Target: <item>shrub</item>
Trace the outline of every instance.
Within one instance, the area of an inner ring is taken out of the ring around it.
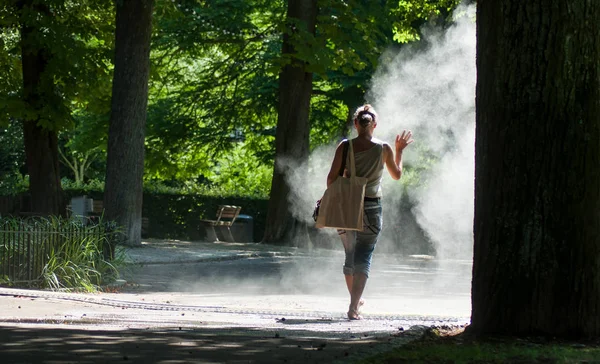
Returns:
[[[118,277],[117,267],[124,259],[118,255],[110,261],[109,239],[114,239],[115,229],[104,224],[85,225],[77,220],[69,220],[58,217],[32,217],[24,219],[16,217],[0,218],[0,232],[2,236],[0,246],[0,275],[4,284],[17,285],[38,285],[43,288],[58,289],[82,289],[86,291],[96,291],[100,285],[107,283]]]

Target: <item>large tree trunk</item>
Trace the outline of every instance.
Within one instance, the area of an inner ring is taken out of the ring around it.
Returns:
[[[480,0],[478,4],[477,18],[476,161],[473,282],[472,291],[472,331],[477,333],[540,334],[565,337],[600,336],[600,30],[595,19],[600,19],[600,2],[584,0],[563,1],[559,0],[511,1]]]
[[[26,161],[29,177],[29,189],[31,201],[31,212],[42,215],[57,215],[65,213],[62,198],[62,190],[60,180],[58,147],[56,130],[40,126],[39,122],[46,106],[44,94],[52,92],[52,85],[43,83],[42,78],[47,66],[50,52],[46,49],[39,35],[40,31],[39,26],[28,24],[26,20],[21,28],[21,43],[23,83],[23,98],[29,109],[32,117],[23,121],[23,127]],[[47,6],[40,4],[34,4],[31,0],[17,3],[21,12],[28,11],[39,14],[42,19],[50,15]],[[28,21],[33,17],[26,15]]]
[[[126,237],[126,245],[141,245],[141,221],[143,190],[144,150],[145,128],[147,114],[150,42],[153,0],[127,0],[116,2],[116,50],[108,144],[106,183],[104,196],[105,214],[108,220],[115,221],[121,226]]]
[[[282,53],[284,57],[291,57],[291,62],[282,68],[279,80],[279,105],[276,138],[276,153],[274,171],[265,231],[264,242],[279,243],[284,241],[293,243],[292,238],[299,237],[298,243],[309,242],[305,224],[298,220],[292,215],[291,208],[293,202],[291,193],[292,187],[286,177],[292,169],[301,168],[308,157],[309,147],[309,116],[312,85],[312,73],[306,71],[305,62],[295,57],[295,49],[289,34],[284,34]],[[298,32],[293,25],[298,22],[309,32],[314,34],[317,14],[317,0],[288,0],[288,25],[293,33]]]

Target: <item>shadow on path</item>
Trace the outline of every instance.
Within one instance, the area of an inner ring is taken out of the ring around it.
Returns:
[[[392,345],[415,336],[415,332],[407,332],[402,337],[394,336],[376,338],[367,336],[338,340],[312,339],[308,331],[305,338],[288,338],[276,332],[259,330],[211,328],[178,328],[110,330],[88,330],[69,328],[47,328],[36,326],[27,327],[4,325],[0,327],[0,351],[3,363],[120,363],[124,362],[141,363],[286,363],[330,363],[338,360],[346,362],[370,354],[375,350],[389,349]]]

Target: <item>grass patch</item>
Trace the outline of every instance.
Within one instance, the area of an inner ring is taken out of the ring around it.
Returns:
[[[600,364],[600,341],[576,342],[559,341],[542,338],[522,338],[498,337],[476,338],[464,332],[464,327],[434,327],[427,329],[422,338],[399,347],[391,351],[373,356],[359,362],[363,364],[413,363],[468,364],[524,363],[570,363]]]

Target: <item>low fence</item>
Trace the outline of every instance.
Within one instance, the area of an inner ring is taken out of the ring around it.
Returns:
[[[103,225],[84,226],[70,221],[53,221],[26,219],[10,219],[4,220],[0,219],[0,282],[7,281],[14,283],[32,283],[40,281],[45,267],[48,263],[53,251],[56,251],[69,242],[82,242],[91,240],[100,243],[106,241],[108,231]],[[110,244],[103,244],[102,250],[105,254],[110,254],[107,250]]]

